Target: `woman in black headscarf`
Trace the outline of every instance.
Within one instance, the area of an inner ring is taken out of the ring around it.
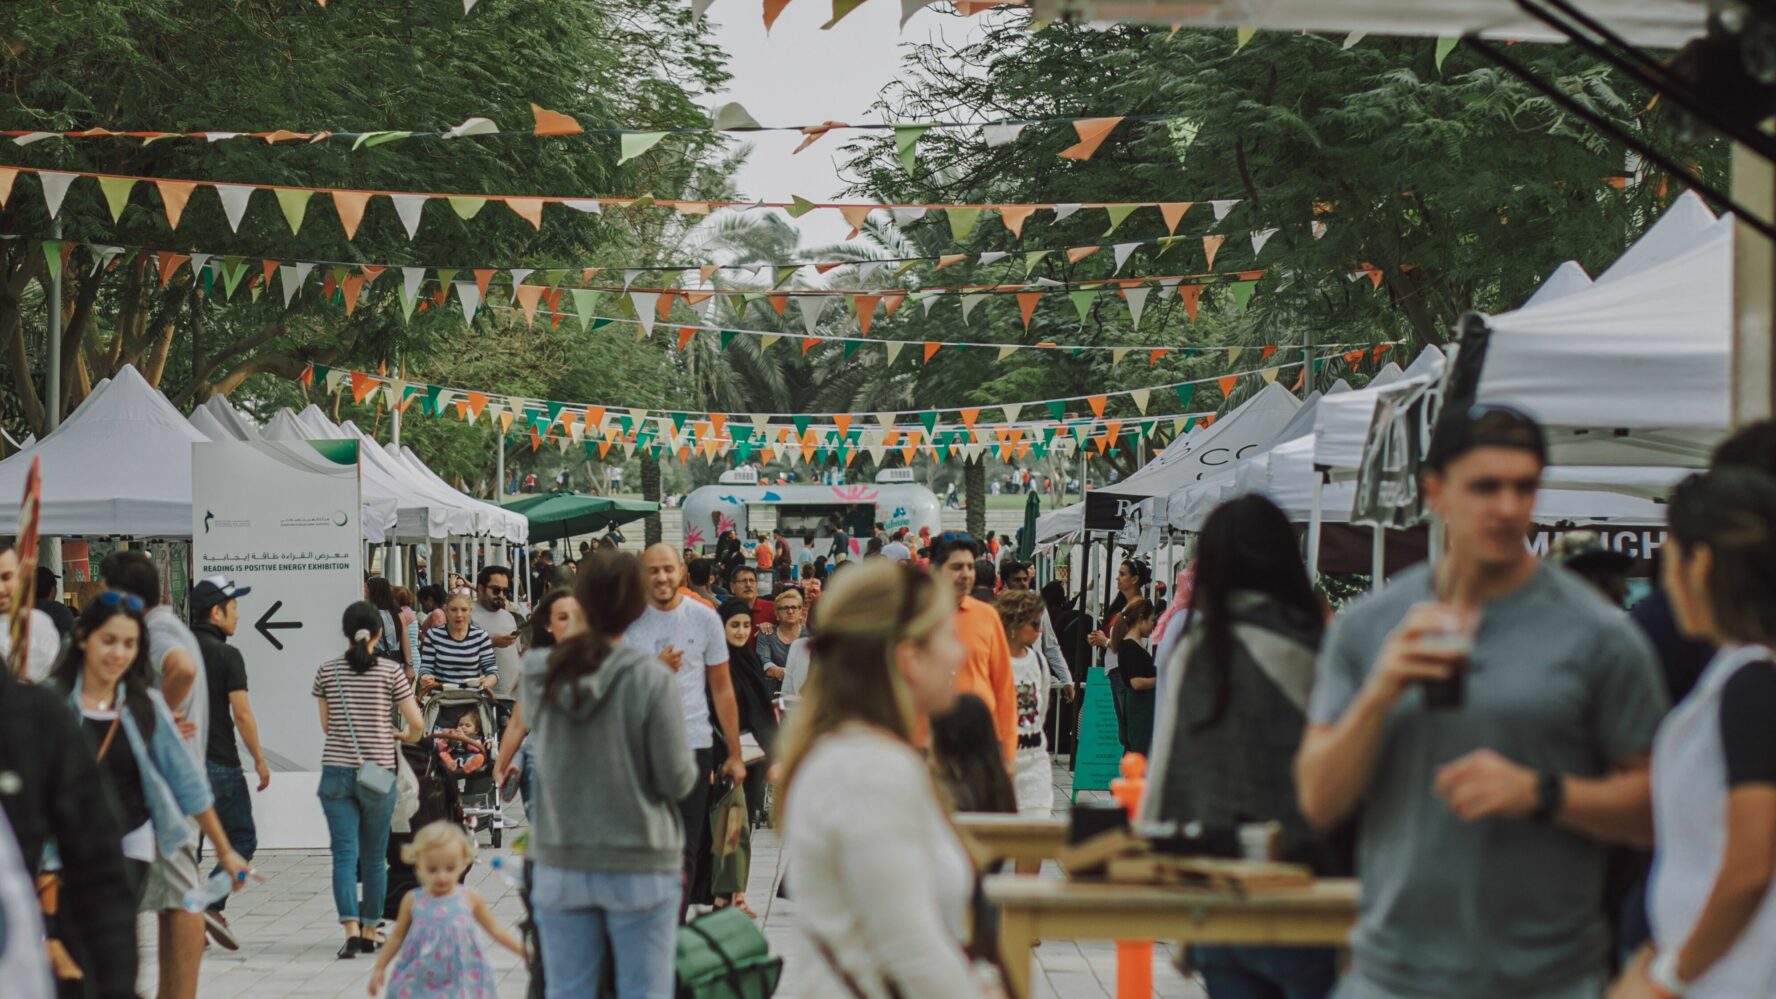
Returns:
[[[765,780],[770,761],[770,751],[777,734],[777,723],[769,680],[755,649],[756,636],[753,631],[751,607],[744,601],[734,597],[722,602],[719,611],[728,645],[730,676],[738,709],[740,730],[751,733],[766,753],[765,758],[749,763],[744,789],[749,820],[756,823],[765,817]]]

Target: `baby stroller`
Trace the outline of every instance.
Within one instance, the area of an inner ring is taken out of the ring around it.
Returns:
[[[423,697],[421,704],[428,738],[422,740],[422,745],[429,745],[447,780],[453,778],[459,794],[463,825],[473,838],[485,830],[489,835],[489,846],[501,846],[504,825],[502,791],[494,779],[493,763],[497,756],[499,737],[496,706],[491,693],[486,690],[445,686],[435,688]],[[476,733],[472,740],[439,732],[441,728],[455,731],[466,716],[473,717]]]
[[[414,773],[419,785],[419,806],[409,823],[408,832],[391,832],[387,851],[388,877],[384,919],[392,921],[397,918],[402,897],[417,886],[416,873],[404,852],[418,830],[433,822],[443,821],[461,825],[463,821],[458,782],[446,773],[428,739],[423,739],[416,745],[400,745],[400,750]]]

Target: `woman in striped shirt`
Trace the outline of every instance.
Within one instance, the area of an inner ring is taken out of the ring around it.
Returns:
[[[430,629],[425,636],[419,670],[419,687],[421,694],[439,684],[491,689],[499,678],[491,639],[486,631],[472,623],[473,590],[461,587],[450,593],[445,606],[446,625]]]
[[[343,657],[320,666],[311,692],[318,700],[325,740],[318,794],[331,836],[333,900],[347,939],[337,955],[344,959],[376,950],[375,929],[384,909],[387,878],[387,844],[396,794],[393,788],[380,793],[359,782],[359,768],[366,762],[393,772],[397,766],[395,739],[417,742],[424,724],[403,666],[374,653],[382,628],[381,615],[373,604],[361,601],[347,607],[341,626],[350,643]],[[397,733],[388,721],[397,708],[404,724]],[[362,905],[358,896],[358,883],[362,883]]]

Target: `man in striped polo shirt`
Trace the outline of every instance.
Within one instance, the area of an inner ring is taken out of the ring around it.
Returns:
[[[419,691],[423,693],[439,684],[490,689],[499,681],[492,640],[487,632],[472,622],[473,591],[465,587],[450,592],[445,607],[446,624],[427,631],[418,672]]]

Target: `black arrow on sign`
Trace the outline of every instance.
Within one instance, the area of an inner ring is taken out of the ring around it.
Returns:
[[[255,627],[274,648],[281,651],[285,646],[272,634],[272,630],[283,629],[300,629],[304,625],[300,622],[289,621],[273,623],[271,619],[282,606],[282,601],[278,600],[273,603],[256,623]]]

